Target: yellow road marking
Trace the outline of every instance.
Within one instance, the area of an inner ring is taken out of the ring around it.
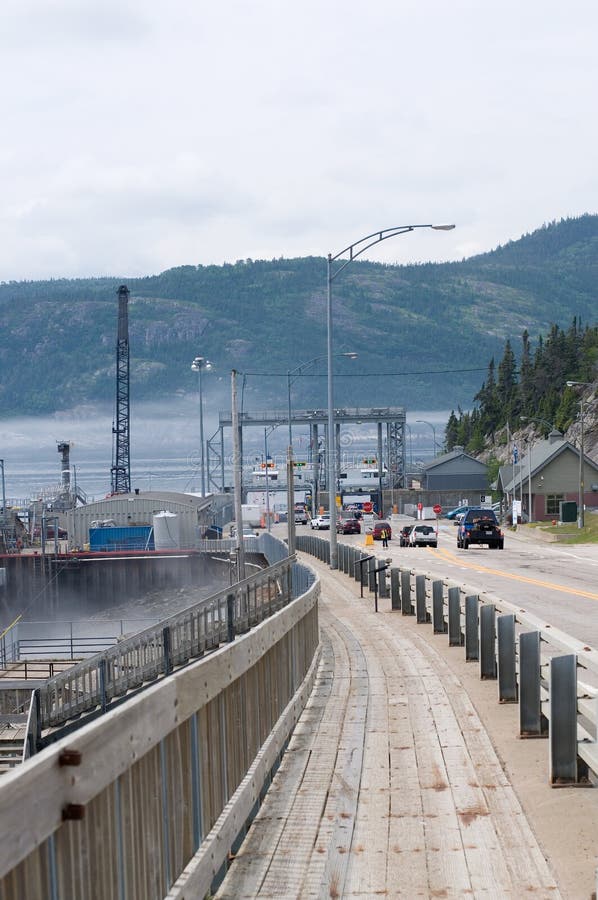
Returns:
[[[465,560],[461,557],[444,548],[436,550],[428,548],[429,552],[434,554],[439,558],[479,572],[496,575],[500,577],[520,582],[548,588],[555,591],[567,594],[579,596],[594,600],[598,600],[598,594],[580,589],[566,587],[554,583],[532,578],[527,576],[510,573],[494,569],[471,562]]]

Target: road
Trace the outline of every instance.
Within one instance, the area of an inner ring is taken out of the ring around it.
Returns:
[[[367,551],[392,559],[392,565],[408,566],[438,578],[448,578],[472,588],[474,592],[491,592],[541,618],[579,640],[598,648],[598,544],[569,546],[544,542],[537,537],[506,531],[504,551],[492,550],[484,546],[470,547],[467,551],[456,547],[456,527],[446,520],[439,523],[438,548],[400,548],[397,534],[402,524],[414,521],[406,517],[393,516],[393,537],[387,550],[377,541]],[[340,541],[364,547],[364,535],[339,536]],[[297,533],[312,533],[326,538],[328,531],[310,532],[307,526],[298,526]]]

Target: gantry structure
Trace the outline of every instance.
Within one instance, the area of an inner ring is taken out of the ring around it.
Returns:
[[[341,428],[353,424],[375,424],[377,429],[377,460],[382,462],[385,486],[397,489],[406,487],[406,448],[405,433],[406,413],[403,407],[377,407],[357,408],[342,407],[334,410],[335,433],[334,438],[334,450],[337,462],[336,471],[341,472]],[[309,461],[314,465],[321,488],[326,489],[327,455],[329,450],[327,409],[293,410],[291,417],[291,425],[309,427]],[[220,411],[219,416],[219,428],[207,443],[208,490],[222,492],[225,488],[226,450],[225,431],[232,428],[232,416],[230,411]],[[238,439],[242,455],[244,429],[254,427],[265,428],[288,423],[288,410],[264,410],[239,413]]]

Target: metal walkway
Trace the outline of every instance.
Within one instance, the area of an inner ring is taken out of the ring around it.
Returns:
[[[469,698],[444,661],[425,641],[402,631],[399,616],[370,614],[347,583],[321,563],[309,558],[322,580],[321,620],[324,651],[317,684],[264,803],[217,894],[218,898],[370,897],[561,897],[559,890],[489,738]]]

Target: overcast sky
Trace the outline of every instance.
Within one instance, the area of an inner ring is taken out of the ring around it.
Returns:
[[[598,5],[594,0],[503,0],[491,3],[474,0],[300,0],[218,0],[3,0],[0,12],[0,89],[3,137],[0,146],[0,280],[109,274],[127,276],[157,273],[170,266],[334,253],[371,231],[401,224],[455,222],[455,232],[416,232],[374,247],[367,258],[395,262],[460,259],[492,248],[555,219],[598,211],[597,131]]]

